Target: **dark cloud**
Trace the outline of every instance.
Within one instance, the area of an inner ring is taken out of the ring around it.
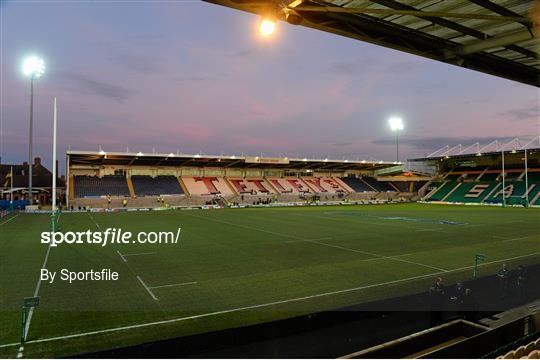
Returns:
[[[434,90],[439,90],[448,88],[448,85],[444,83],[440,82],[438,83],[434,83],[420,84],[413,86],[414,91],[418,94],[423,94],[428,93]]]
[[[385,65],[383,71],[396,75],[399,74],[409,74],[414,71],[418,70],[424,66],[421,62],[411,61],[399,61],[401,62],[397,62]]]
[[[506,111],[501,114],[504,116],[506,116],[514,120],[524,120],[533,119],[533,118],[538,120],[540,117],[540,107],[539,105],[535,105],[527,108],[523,108],[511,109]]]
[[[179,76],[172,79],[179,82],[194,81],[205,81],[210,79],[208,77],[200,76]]]
[[[129,99],[133,96],[134,92],[131,90],[121,86],[100,81],[84,75],[63,72],[63,73],[56,74],[67,83],[70,90],[72,89],[83,94],[91,94],[107,98],[119,102],[125,101]]]
[[[330,63],[326,70],[331,73],[342,75],[352,75],[369,71],[377,70],[378,72],[387,73],[394,75],[405,74],[410,74],[410,72],[418,70],[422,67],[421,63],[410,61],[404,61],[387,63],[383,61],[369,58],[350,61],[338,61]]]
[[[339,147],[344,147],[348,146],[353,145],[353,142],[336,142],[331,144],[334,146]]]
[[[125,53],[118,53],[108,58],[112,63],[124,69],[132,70],[132,71],[140,73],[154,74],[159,72],[158,58],[146,55],[136,55]]]
[[[363,59],[365,60],[347,61],[337,61],[330,64],[327,69],[328,72],[340,75],[351,75],[362,72],[366,70],[377,66],[377,62],[373,61],[370,59]]]
[[[241,50],[231,53],[229,56],[229,57],[234,58],[248,57],[252,55],[252,51],[251,50],[243,49],[245,50]]]

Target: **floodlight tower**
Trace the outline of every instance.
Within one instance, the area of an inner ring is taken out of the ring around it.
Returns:
[[[391,130],[395,132],[396,134],[396,162],[399,162],[399,132],[404,129],[404,125],[403,120],[401,117],[394,116],[394,117],[389,118],[389,123]]]
[[[45,69],[45,65],[44,60],[36,56],[30,56],[24,60],[22,68],[24,76],[30,77],[30,108],[29,131],[29,169],[28,174],[29,178],[28,187],[28,191],[30,204],[33,204],[32,177],[33,159],[32,151],[33,137],[33,108],[34,86],[34,79],[41,77],[44,73]]]

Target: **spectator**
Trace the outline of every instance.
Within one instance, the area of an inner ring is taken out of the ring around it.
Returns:
[[[462,283],[460,282],[458,282],[455,287],[454,291],[450,299],[457,302],[458,304],[461,302],[465,292],[465,289]]]
[[[472,293],[471,289],[467,288],[464,292],[461,300],[459,304],[458,312],[459,316],[466,320],[473,321],[476,319],[476,314],[478,309],[478,305],[476,300]]]
[[[499,283],[500,290],[502,299],[503,298],[507,298],[509,294],[509,272],[505,263],[504,263],[498,273]]]
[[[430,318],[431,326],[435,326],[442,323],[442,310],[445,298],[445,291],[442,278],[438,277],[435,282],[431,287],[429,292],[430,314]]]
[[[527,297],[527,272],[525,268],[521,265],[519,265],[517,269],[516,278],[516,286],[518,293],[518,299],[522,301],[526,299]]]

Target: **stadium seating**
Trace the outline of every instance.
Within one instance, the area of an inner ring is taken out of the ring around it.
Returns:
[[[273,187],[281,194],[309,194],[313,192],[307,184],[303,182],[300,178],[292,177],[287,177],[281,178],[271,177],[267,179]]]
[[[181,177],[181,179],[189,193],[189,194],[194,195],[229,196],[234,194],[233,190],[223,177]]]
[[[389,183],[394,189],[399,191],[400,192],[409,192],[409,183],[405,181],[393,181]]]
[[[497,357],[497,359],[540,359],[540,338],[537,339],[530,342],[525,345],[520,346],[516,349],[508,352],[504,355]]]
[[[251,194],[255,195],[260,194],[272,194],[276,193],[268,181],[263,178],[239,178],[231,177],[226,179],[231,185],[235,192],[240,195],[245,194],[243,195]]]
[[[376,179],[372,177],[363,177],[362,180],[364,181],[373,188],[377,191],[382,192],[394,192],[397,190],[391,186],[388,181],[379,181]]]
[[[341,186],[341,184],[334,179],[329,177],[304,177],[300,178],[316,193],[330,193],[328,194],[344,193],[349,192]]]
[[[452,202],[458,202],[479,203],[483,201],[486,195],[490,193],[497,184],[496,182],[461,182],[458,187],[455,187],[453,191],[445,198],[445,201]]]
[[[359,178],[350,176],[348,177],[342,177],[340,178],[342,181],[356,192],[375,192],[375,189],[371,187],[366,183]]]
[[[449,176],[443,176],[445,181],[441,182],[432,182],[429,187],[431,188],[435,187],[436,190],[431,191],[426,195],[425,200],[432,201],[440,201],[462,203],[473,203],[500,204],[503,200],[503,191],[505,195],[506,204],[513,205],[524,205],[527,192],[530,205],[540,205],[540,173],[534,170],[528,174],[528,190],[526,185],[524,173],[521,169],[510,169],[505,172],[505,185],[503,189],[502,182],[502,171],[492,169],[484,171],[472,171],[459,173],[459,180],[448,180]],[[450,178],[456,178],[457,174],[454,172]]]
[[[157,176],[153,178],[149,176],[139,175],[133,175],[131,178],[135,192],[137,196],[144,196],[167,195],[179,195],[184,193],[179,183],[177,178],[174,176]]]
[[[101,178],[92,176],[74,176],[75,197],[85,197],[108,196],[106,195],[115,196],[130,196],[129,188],[128,187],[125,176],[107,175]]]
[[[430,195],[429,200],[434,201],[443,201],[448,194],[454,189],[458,182],[454,181],[444,181],[437,189],[437,190]]]

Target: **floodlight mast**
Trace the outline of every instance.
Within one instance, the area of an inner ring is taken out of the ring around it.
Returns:
[[[396,162],[400,163],[399,162],[399,131],[403,130],[404,126],[402,118],[394,116],[389,119],[389,123],[391,130],[395,132],[396,134]]]
[[[23,74],[30,77],[30,108],[29,131],[29,158],[28,165],[29,169],[28,172],[29,179],[28,184],[28,199],[31,206],[33,203],[32,175],[33,165],[33,157],[32,153],[33,151],[32,147],[33,143],[33,108],[34,86],[34,79],[38,78],[42,76],[45,70],[45,65],[44,60],[36,56],[30,56],[24,60],[23,65]]]

